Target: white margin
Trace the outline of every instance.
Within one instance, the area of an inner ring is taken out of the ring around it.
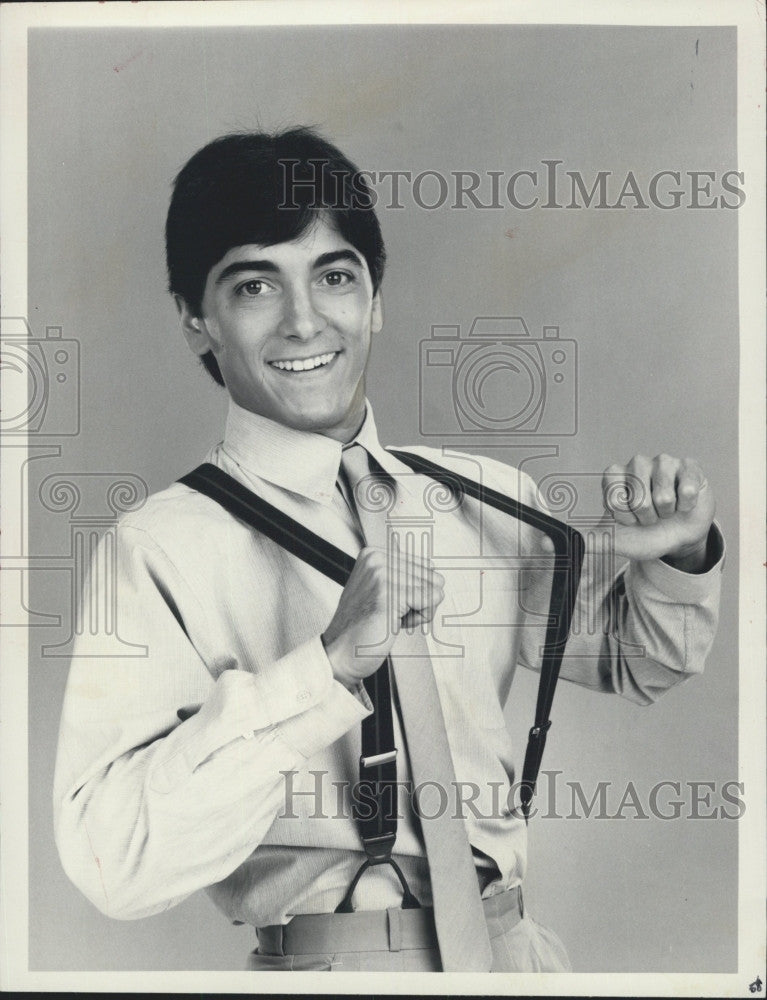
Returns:
[[[738,167],[746,176],[747,202],[739,211],[740,377],[740,571],[739,780],[744,782],[749,806],[739,822],[739,970],[733,974],[521,974],[487,977],[487,988],[475,975],[422,973],[405,975],[337,973],[329,978],[295,971],[288,982],[278,973],[258,973],[259,992],[325,993],[466,994],[520,995],[580,995],[607,996],[747,996],[747,984],[758,974],[765,979],[765,897],[767,893],[765,818],[765,559],[765,321],[763,297],[765,268],[764,4],[759,0],[589,0],[566,7],[554,0],[465,0],[450,7],[434,0],[377,0],[374,7],[360,0],[223,0],[219,2],[145,0],[140,3],[5,3],[1,8],[0,102],[3,132],[0,148],[0,236],[4,316],[26,316],[27,147],[26,108],[28,27],[135,27],[278,24],[495,23],[737,26],[738,55]],[[24,629],[0,629],[0,737],[2,828],[0,847],[0,986],[2,990],[255,993],[252,973],[172,973],[28,972],[27,674],[27,643]],[[0,572],[0,605],[17,578]],[[4,505],[15,499],[2,495]]]

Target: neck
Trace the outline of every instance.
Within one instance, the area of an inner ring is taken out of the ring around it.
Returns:
[[[357,404],[351,408],[344,420],[339,424],[329,428],[316,431],[342,444],[347,444],[356,437],[364,423],[367,414],[364,387]]]

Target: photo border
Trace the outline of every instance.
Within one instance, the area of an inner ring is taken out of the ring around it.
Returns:
[[[749,790],[749,808],[739,822],[739,889],[738,972],[730,974],[579,973],[494,975],[346,973],[329,978],[313,973],[294,972],[289,981],[290,993],[337,994],[372,991],[393,994],[589,995],[600,996],[743,996],[757,973],[764,978],[765,912],[765,644],[764,526],[765,328],[763,285],[765,269],[764,118],[764,6],[757,0],[732,0],[700,2],[585,2],[577,7],[578,18],[557,2],[485,2],[453,4],[448,11],[441,3],[378,1],[374,8],[359,2],[201,2],[195,0],[167,3],[150,1],[137,4],[109,3],[5,4],[0,11],[2,26],[0,183],[3,315],[27,315],[26,241],[27,237],[27,30],[36,27],[193,27],[219,25],[446,23],[735,26],[738,32],[738,169],[745,173],[748,199],[739,211],[740,417],[740,475],[739,778]],[[248,972],[29,972],[28,963],[27,635],[17,629],[0,629],[2,653],[0,754],[3,821],[0,863],[4,955],[0,958],[0,982],[3,990],[254,993],[254,976]],[[285,990],[289,982],[268,971],[258,976],[259,993]],[[12,516],[17,498],[3,495],[4,516]],[[0,607],[11,583],[8,574],[0,574]],[[17,412],[10,391],[6,403]],[[0,448],[0,464],[8,458]]]

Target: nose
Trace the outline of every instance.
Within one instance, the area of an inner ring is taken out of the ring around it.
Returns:
[[[284,337],[307,342],[324,329],[326,322],[324,317],[317,309],[312,297],[311,290],[304,287],[291,287],[286,293],[280,331]]]

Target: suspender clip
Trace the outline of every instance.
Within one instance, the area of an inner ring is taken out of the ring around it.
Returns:
[[[529,732],[529,736],[530,740],[538,740],[545,737],[552,724],[551,720],[548,720],[545,724],[532,727]]]
[[[389,860],[396,838],[396,834],[392,832],[373,837],[364,837],[363,840],[364,849],[371,863],[382,863]]]
[[[398,751],[395,747],[393,750],[378,754],[369,756],[360,756],[360,767],[367,768],[390,763],[396,761]]]

